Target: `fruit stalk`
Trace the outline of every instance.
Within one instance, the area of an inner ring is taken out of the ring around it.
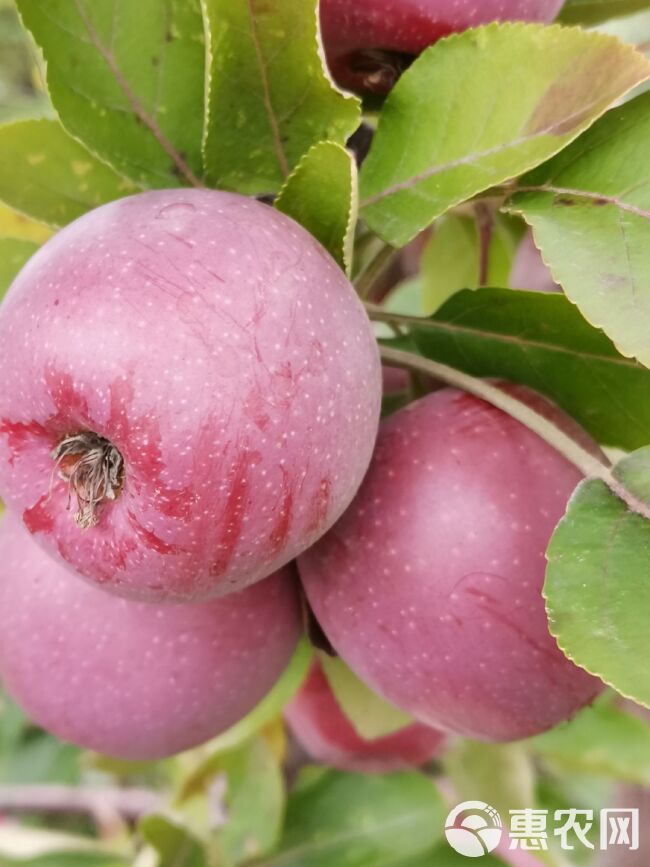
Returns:
[[[382,360],[389,364],[421,372],[433,376],[449,385],[459,388],[497,407],[526,426],[559,452],[588,478],[597,478],[604,482],[611,491],[628,506],[630,510],[650,520],[650,506],[639,499],[622,484],[613,474],[609,463],[596,457],[545,417],[488,381],[477,378],[439,362],[435,362],[402,350],[381,346],[380,351]],[[371,318],[379,321],[389,317],[391,322],[408,319],[412,322],[418,319],[411,317],[397,317],[393,314],[388,314],[368,304],[367,309]]]

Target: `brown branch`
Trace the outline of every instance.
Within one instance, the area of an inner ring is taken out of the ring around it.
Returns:
[[[96,788],[59,785],[17,785],[15,786],[0,786],[0,813],[18,814],[24,813],[77,814],[100,816],[112,813],[127,819],[136,819],[161,807],[162,801],[159,795],[150,790],[137,788]]]
[[[110,50],[104,46],[93,24],[80,0],[74,0],[76,8],[92,42],[105,61],[132,108],[134,113],[144,125],[153,135],[162,148],[174,163],[179,173],[190,185],[202,189],[203,185],[181,155],[163,133],[154,118],[150,116],[145,108],[131,88],[118,66],[114,56]]]

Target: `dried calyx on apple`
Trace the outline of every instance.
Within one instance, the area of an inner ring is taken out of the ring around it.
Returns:
[[[123,596],[150,601],[197,601],[238,591],[279,569],[320,537],[345,510],[361,481],[370,460],[379,422],[381,381],[378,347],[363,305],[343,271],[313,236],[281,212],[243,196],[208,189],[171,189],[138,194],[95,209],[61,230],[34,255],[12,284],[0,311],[0,493],[43,547],[88,578]]]
[[[69,505],[75,498],[77,507],[74,517],[76,523],[83,529],[94,526],[98,523],[100,506],[105,501],[115,500],[122,487],[124,478],[124,462],[121,453],[109,440],[89,431],[83,431],[79,433],[64,437],[52,452],[59,475],[69,486]]]

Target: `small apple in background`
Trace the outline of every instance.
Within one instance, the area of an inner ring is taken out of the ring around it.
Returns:
[[[530,229],[524,236],[518,248],[513,261],[509,282],[511,287],[517,289],[524,289],[545,292],[557,292],[562,291],[560,286],[556,283],[548,267],[544,262],[541,253],[535,244],[532,233]]]
[[[508,21],[551,22],[558,13],[565,0],[439,0],[320,0],[321,31],[329,67],[333,78],[343,87],[359,93],[385,94],[392,88],[401,73],[422,51],[442,37],[493,21]]]
[[[120,599],[80,579],[38,547],[16,517],[7,514],[0,525],[0,676],[6,689],[36,723],[66,741],[116,757],[136,760],[160,758],[193,747],[215,736],[245,716],[272,687],[288,663],[301,633],[300,609],[294,576],[287,568],[245,590],[211,602],[176,605],[156,605]]]
[[[241,196],[217,191],[176,189],[139,194],[98,208],[62,230],[31,259],[13,283],[0,310],[0,492],[40,543],[84,575],[119,595],[151,601],[204,599],[240,589],[276,570],[317,539],[346,508],[362,479],[371,456],[380,411],[381,377],[377,346],[368,318],[349,281],[321,245],[295,222],[267,206]]]
[[[285,718],[294,736],[312,759],[344,770],[371,773],[384,773],[401,769],[420,766],[440,753],[447,739],[445,735],[421,723],[413,723],[391,734],[370,740],[361,737],[338,703],[320,663],[316,661],[299,691],[285,709]]]
[[[431,726],[479,739],[507,742],[539,733],[572,716],[599,693],[603,684],[566,659],[549,633],[542,594],[547,543],[581,477],[578,471],[544,441],[508,415],[478,399],[450,388],[432,393],[383,421],[373,460],[358,495],[344,516],[322,540],[299,558],[299,570],[312,610],[335,649],[361,679],[391,703]],[[506,387],[584,441],[587,435],[547,400],[519,386]]]

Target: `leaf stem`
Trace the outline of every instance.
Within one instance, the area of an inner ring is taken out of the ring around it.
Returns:
[[[390,265],[394,257],[399,251],[395,248],[389,245],[383,245],[379,251],[358,276],[355,282],[357,292],[362,299],[370,296],[378,279],[387,269]]]
[[[380,346],[381,359],[389,364],[428,374],[450,385],[466,391],[500,409],[527,427],[559,452],[587,478],[597,478],[604,482],[611,491],[628,506],[630,510],[650,520],[650,506],[638,499],[614,476],[610,464],[597,458],[545,417],[527,405],[486,380],[480,379],[438,362],[432,361],[412,353],[385,346]]]

